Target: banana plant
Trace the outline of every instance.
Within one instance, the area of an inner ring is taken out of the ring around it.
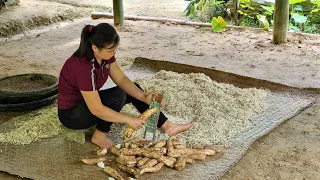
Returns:
[[[195,11],[195,7],[197,3],[199,3],[200,0],[188,0],[186,1],[190,1],[187,7],[184,11],[186,14],[186,16],[188,16]]]

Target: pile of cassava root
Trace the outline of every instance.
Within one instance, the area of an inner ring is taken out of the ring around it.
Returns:
[[[128,142],[114,146],[110,147],[110,152],[116,155],[115,161],[116,161],[119,169],[132,175],[136,178],[145,173],[152,172],[156,172],[160,170],[163,166],[167,166],[175,169],[180,171],[183,170],[188,163],[193,163],[198,160],[200,161],[205,160],[206,157],[215,155],[217,152],[221,152],[221,148],[215,148],[211,147],[199,149],[188,148],[179,141],[180,140],[170,138],[167,140],[161,140],[152,142],[135,138]],[[103,162],[107,160],[106,156],[107,150],[105,149],[99,149],[96,154],[101,157],[89,159],[80,159],[86,164],[98,164],[99,167],[103,168],[106,173],[113,178],[119,180],[124,180],[124,177],[115,169],[109,166],[105,166]]]

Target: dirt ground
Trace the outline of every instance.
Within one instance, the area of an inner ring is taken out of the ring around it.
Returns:
[[[176,25],[168,23],[162,23],[142,21],[126,21],[126,26],[124,31],[119,32],[121,39],[121,43],[116,56],[118,61],[124,69],[129,67],[135,57],[139,56],[154,59],[164,60],[212,68],[225,71],[280,83],[292,86],[320,88],[320,36],[308,36],[289,34],[289,43],[282,45],[275,45],[271,43],[272,33],[260,30],[238,29],[229,29],[221,34],[212,33],[209,28]],[[318,102],[295,117],[280,125],[271,132],[253,143],[244,156],[222,179],[300,179],[313,180],[320,179],[320,103]],[[37,72],[47,73],[58,76],[64,61],[74,52],[78,45],[81,29],[85,24],[97,24],[103,22],[111,23],[114,21],[105,19],[93,20],[89,18],[83,19],[77,19],[71,22],[64,22],[39,29],[31,30],[28,34],[7,38],[0,38],[0,78],[10,75],[22,73]],[[176,18],[183,18],[182,12],[186,6],[187,2],[180,0],[163,1],[155,0],[150,3],[140,0],[124,0],[124,6],[126,14],[157,16]],[[51,4],[47,1],[21,0],[21,3],[27,6],[29,10],[37,11],[42,6]],[[93,3],[97,5],[112,6],[112,1],[81,1],[77,3]],[[0,179],[16,179],[17,177],[0,174]],[[10,12],[22,17],[24,12],[18,11]],[[76,0],[63,1],[57,0],[65,3],[58,6],[71,6],[64,4]]]

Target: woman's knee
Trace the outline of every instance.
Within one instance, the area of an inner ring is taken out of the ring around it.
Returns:
[[[122,89],[118,87],[114,87],[114,88],[106,90],[102,92],[100,92],[100,97],[103,104],[104,105],[117,111],[120,111],[122,108],[126,103],[126,94]]]
[[[120,88],[119,89],[117,92],[118,102],[117,102],[121,108],[126,104],[126,100],[127,96],[125,92],[125,91]]]

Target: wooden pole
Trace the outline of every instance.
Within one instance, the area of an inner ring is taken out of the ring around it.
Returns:
[[[233,0],[234,14],[234,19],[235,25],[239,25],[238,15],[239,13],[238,12],[240,4],[240,0]]]
[[[124,17],[123,4],[123,0],[113,0],[113,6],[114,20],[114,24],[115,26],[119,26],[120,24],[120,28],[123,28],[124,24]]]
[[[131,20],[135,21],[140,20],[149,21],[164,22],[168,22],[183,25],[197,26],[206,27],[212,27],[212,24],[210,23],[190,22],[186,20],[177,19],[163,18],[154,17],[142,16],[128,15],[124,15],[124,19],[127,20]],[[91,19],[107,18],[112,19],[114,18],[113,13],[96,12],[92,12],[91,17],[93,18]],[[263,28],[257,28],[241,26],[229,25],[227,25],[227,28],[243,29],[247,29],[261,31],[267,31]],[[303,33],[297,32],[289,32],[292,34],[301,35],[311,37],[320,37],[320,35],[316,34]],[[270,33],[272,30],[273,29],[269,29]]]
[[[289,19],[289,0],[276,0],[275,3],[274,17],[273,34],[273,43],[276,44],[286,43],[287,41],[287,35]]]

